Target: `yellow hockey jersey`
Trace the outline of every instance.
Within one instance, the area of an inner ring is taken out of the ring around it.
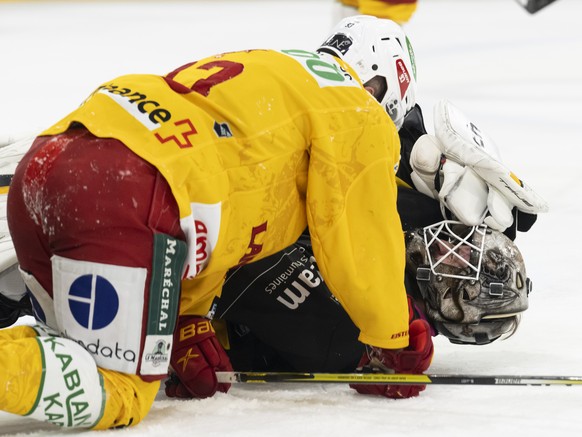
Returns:
[[[42,134],[47,135],[64,132],[74,121],[82,124],[97,137],[114,137],[159,169],[168,182],[177,201],[189,249],[182,287],[181,314],[211,314],[211,303],[220,292],[227,270],[274,253],[293,243],[309,224],[314,252],[324,279],[361,331],[361,342],[388,348],[400,348],[408,345],[408,312],[404,284],[405,250],[400,221],[396,208],[395,170],[398,166],[400,145],[396,128],[382,107],[366,92],[350,67],[334,57],[300,50],[251,50],[218,55],[188,64],[164,76],[128,74],[103,84],[75,111]]]
[[[412,16],[416,10],[417,6],[417,0],[336,0],[342,4],[356,9],[359,14],[372,15],[381,18],[386,18],[394,21],[400,24],[406,23]]]

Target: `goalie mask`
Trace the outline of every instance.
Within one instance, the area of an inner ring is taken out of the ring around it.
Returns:
[[[416,275],[416,279],[427,317],[441,335],[445,335],[454,344],[488,344],[506,334],[511,335],[519,324],[520,314],[528,308],[528,296],[531,289],[531,281],[527,278],[523,257],[515,244],[502,233],[493,230],[484,225],[469,227],[455,221],[443,221],[407,234],[407,270]]]
[[[318,50],[341,58],[355,70],[363,84],[386,110],[398,129],[401,127],[405,116],[415,105],[416,83],[416,67],[412,47],[408,39],[400,26],[393,21],[370,16],[362,15],[347,18],[339,22],[333,30],[331,34]]]

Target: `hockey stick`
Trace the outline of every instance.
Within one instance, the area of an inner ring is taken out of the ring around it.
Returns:
[[[338,373],[312,373],[290,372],[217,372],[218,383],[338,383],[379,384],[418,385],[486,385],[525,386],[582,385],[582,376],[535,376],[513,375],[453,375],[431,374],[426,375],[410,374],[355,373],[348,374]]]
[[[547,6],[555,1],[556,0],[517,0],[518,3],[526,9],[529,13],[533,14]]]

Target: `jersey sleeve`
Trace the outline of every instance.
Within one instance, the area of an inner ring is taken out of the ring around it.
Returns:
[[[396,129],[379,104],[372,104],[367,108],[360,108],[354,113],[344,114],[344,120],[337,113],[334,121],[345,127],[341,131],[314,139],[312,144],[308,177],[307,200],[308,221],[313,244],[314,253],[327,284],[360,331],[360,342],[386,348],[399,348],[408,346],[408,309],[404,284],[405,256],[404,238],[396,204],[397,193],[395,172],[399,159],[399,141]]]

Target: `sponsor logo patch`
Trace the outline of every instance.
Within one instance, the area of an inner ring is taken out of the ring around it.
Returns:
[[[154,346],[147,350],[144,355],[144,361],[148,367],[156,368],[160,367],[163,373],[165,373],[169,362],[169,357],[172,343],[163,338],[156,339],[148,337],[148,341],[146,341],[146,346],[151,346],[152,342]]]
[[[154,249],[152,267],[152,277],[150,285],[146,338],[140,368],[140,375],[166,375],[169,362],[169,358],[172,346],[173,334],[177,318],[180,298],[181,275],[187,250],[186,243],[164,234],[155,234],[154,239]]]
[[[331,37],[324,43],[322,47],[329,47],[337,51],[343,55],[345,55],[353,43],[352,39],[347,36],[343,34],[336,34]]]
[[[76,321],[82,326],[88,329],[96,330],[101,329],[109,325],[115,318],[119,309],[119,298],[117,292],[114,287],[106,278],[96,275],[83,275],[74,281],[70,287],[68,301],[71,312]]]
[[[139,90],[129,88],[112,83],[97,88],[96,93],[103,94],[109,97],[131,115],[146,128],[151,131],[156,129],[169,120],[173,117],[170,111],[162,107],[160,103],[155,100],[150,98]]]
[[[185,234],[187,239],[188,248],[184,271],[183,270],[182,279],[187,279],[195,277],[207,264],[213,251],[216,246],[221,223],[221,219],[222,207],[221,203],[211,204],[195,203],[191,203],[191,208],[192,214],[186,217],[181,219],[181,227]]]
[[[36,402],[32,409],[26,415],[37,420],[46,421],[62,427],[88,428],[94,426],[102,416],[105,403],[105,396],[101,377],[91,356],[79,346],[68,339],[50,336],[37,337],[44,369],[41,379]]]
[[[136,268],[67,259],[63,257],[53,256],[52,260],[54,300],[55,315],[58,331],[75,341],[91,353],[99,366],[109,369],[131,374],[136,374],[142,334],[145,285],[147,273],[146,268]]]
[[[316,81],[320,87],[339,86],[356,87],[360,87],[359,83],[339,64],[336,58],[328,54],[322,53],[315,53],[303,50],[296,50],[283,50],[282,52],[297,61]]]
[[[396,66],[398,79],[400,88],[400,93],[402,99],[409,88],[411,82],[411,78],[403,60],[399,58],[396,62]]]

